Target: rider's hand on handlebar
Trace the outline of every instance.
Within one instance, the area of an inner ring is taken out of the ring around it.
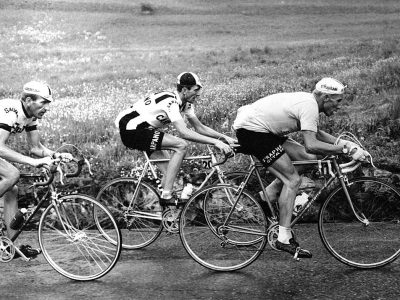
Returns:
[[[354,148],[358,148],[361,147],[357,144],[351,141],[346,140],[342,139],[341,138],[338,142],[338,145],[345,146],[349,149],[349,154]]]
[[[55,159],[59,159],[65,162],[69,162],[69,161],[73,160],[73,158],[72,154],[66,152],[62,153],[55,152],[52,156],[54,160]]]
[[[238,143],[237,139],[226,136],[223,137],[223,138],[227,144],[232,145],[234,145]]]
[[[362,161],[366,159],[366,157],[368,157],[371,155],[366,151],[361,147],[361,146],[354,142],[342,139],[340,139],[338,143],[340,145],[341,145],[345,146],[348,150],[348,154],[353,160]]]
[[[352,151],[349,155],[353,158],[351,159],[359,161],[364,161],[370,154],[366,151],[360,147],[356,148],[352,148],[356,150]]]
[[[215,142],[215,146],[221,151],[225,154],[228,154],[232,152],[232,150],[230,146],[218,140]]]
[[[37,159],[34,160],[34,167],[38,167],[37,168],[41,167],[45,165],[49,165],[48,166],[52,165],[53,161],[53,159],[52,158],[48,156],[49,157],[45,157]]]

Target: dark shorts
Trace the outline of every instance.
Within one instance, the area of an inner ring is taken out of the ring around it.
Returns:
[[[144,151],[149,155],[153,152],[161,149],[161,146],[164,135],[164,132],[152,129],[146,129],[140,129],[130,130],[120,129],[120,133],[121,139],[124,145],[129,148]]]
[[[240,150],[241,153],[253,155],[259,160],[260,160],[265,167],[268,167],[276,161],[280,157],[285,153],[283,146],[282,148],[283,143],[287,140],[287,137],[278,136],[272,133],[257,132],[248,130],[241,128],[236,131],[236,135],[239,143],[241,145]]]

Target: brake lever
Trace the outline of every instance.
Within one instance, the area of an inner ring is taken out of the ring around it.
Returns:
[[[59,180],[62,185],[66,185],[64,183],[64,173],[59,163],[57,167],[57,171],[59,174],[60,178]]]
[[[87,160],[89,159],[84,158],[84,161],[88,168],[88,173],[89,171],[90,176],[93,176],[93,174],[91,170],[91,166],[89,161]]]

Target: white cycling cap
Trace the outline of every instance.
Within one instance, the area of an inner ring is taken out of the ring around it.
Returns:
[[[52,92],[50,88],[46,83],[35,81],[30,81],[23,86],[23,92],[29,94],[37,95],[49,101],[53,101]]]
[[[184,86],[192,86],[197,85],[202,88],[203,87],[198,76],[194,73],[190,72],[184,72],[180,74],[179,74],[177,78],[177,84]]]
[[[315,89],[320,92],[328,94],[343,94],[346,86],[342,84],[342,83],[335,79],[326,77],[320,80],[316,85]]]

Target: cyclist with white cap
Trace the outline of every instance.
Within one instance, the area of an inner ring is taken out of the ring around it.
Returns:
[[[24,85],[22,95],[20,100],[14,99],[4,99],[0,101],[0,196],[4,202],[4,221],[7,228],[7,234],[10,238],[16,233],[17,229],[10,228],[10,222],[18,210],[17,196],[18,190],[16,185],[19,179],[19,170],[9,162],[25,164],[37,167],[51,164],[52,160],[51,156],[55,153],[42,145],[37,127],[37,119],[42,119],[47,110],[49,105],[53,100],[51,89],[47,84],[35,81],[31,81]],[[8,139],[10,135],[20,133],[25,130],[27,134],[27,141],[30,148],[30,153],[39,158],[34,158],[22,154],[11,149],[7,144]],[[23,245],[19,248],[26,257],[35,257],[41,252],[37,249],[33,249],[30,245]],[[70,154],[62,154],[67,157]],[[17,254],[13,257],[15,258],[20,254]]]
[[[194,112],[194,107],[200,96],[202,85],[198,76],[191,72],[182,72],[177,79],[177,87],[175,92],[164,91],[153,94],[133,104],[130,108],[123,111],[118,115],[115,121],[115,125],[119,128],[121,139],[124,145],[129,148],[145,151],[153,158],[165,157],[167,154],[159,150],[172,150],[172,154],[167,166],[160,166],[164,174],[162,184],[163,189],[160,204],[163,206],[178,204],[179,200],[173,192],[173,185],[187,150],[188,144],[186,140],[200,143],[213,145],[225,153],[231,152],[231,147],[227,144],[234,144],[236,140],[218,132],[201,123]],[[171,122],[181,137],[178,137],[158,130]],[[194,127],[195,131],[191,130],[187,127],[183,117],[186,117],[190,124]],[[222,142],[222,138],[226,143]]]
[[[301,248],[292,235],[290,225],[293,211],[294,203],[301,181],[298,171],[293,165],[292,160],[303,160],[316,159],[316,154],[333,155],[347,152],[353,159],[362,160],[365,154],[363,149],[351,142],[342,140],[336,143],[337,138],[319,129],[318,126],[320,113],[330,116],[337,111],[344,96],[345,86],[340,82],[332,78],[323,78],[316,85],[312,93],[304,92],[282,93],[274,94],[263,98],[251,104],[239,108],[236,119],[233,124],[242,152],[256,156],[263,164],[277,178],[270,186],[279,186],[280,193],[278,197],[279,209],[279,229],[276,247],[281,250],[294,254],[297,252],[298,257],[312,258],[310,251]],[[286,134],[301,131],[304,142],[304,146],[287,137]]]

